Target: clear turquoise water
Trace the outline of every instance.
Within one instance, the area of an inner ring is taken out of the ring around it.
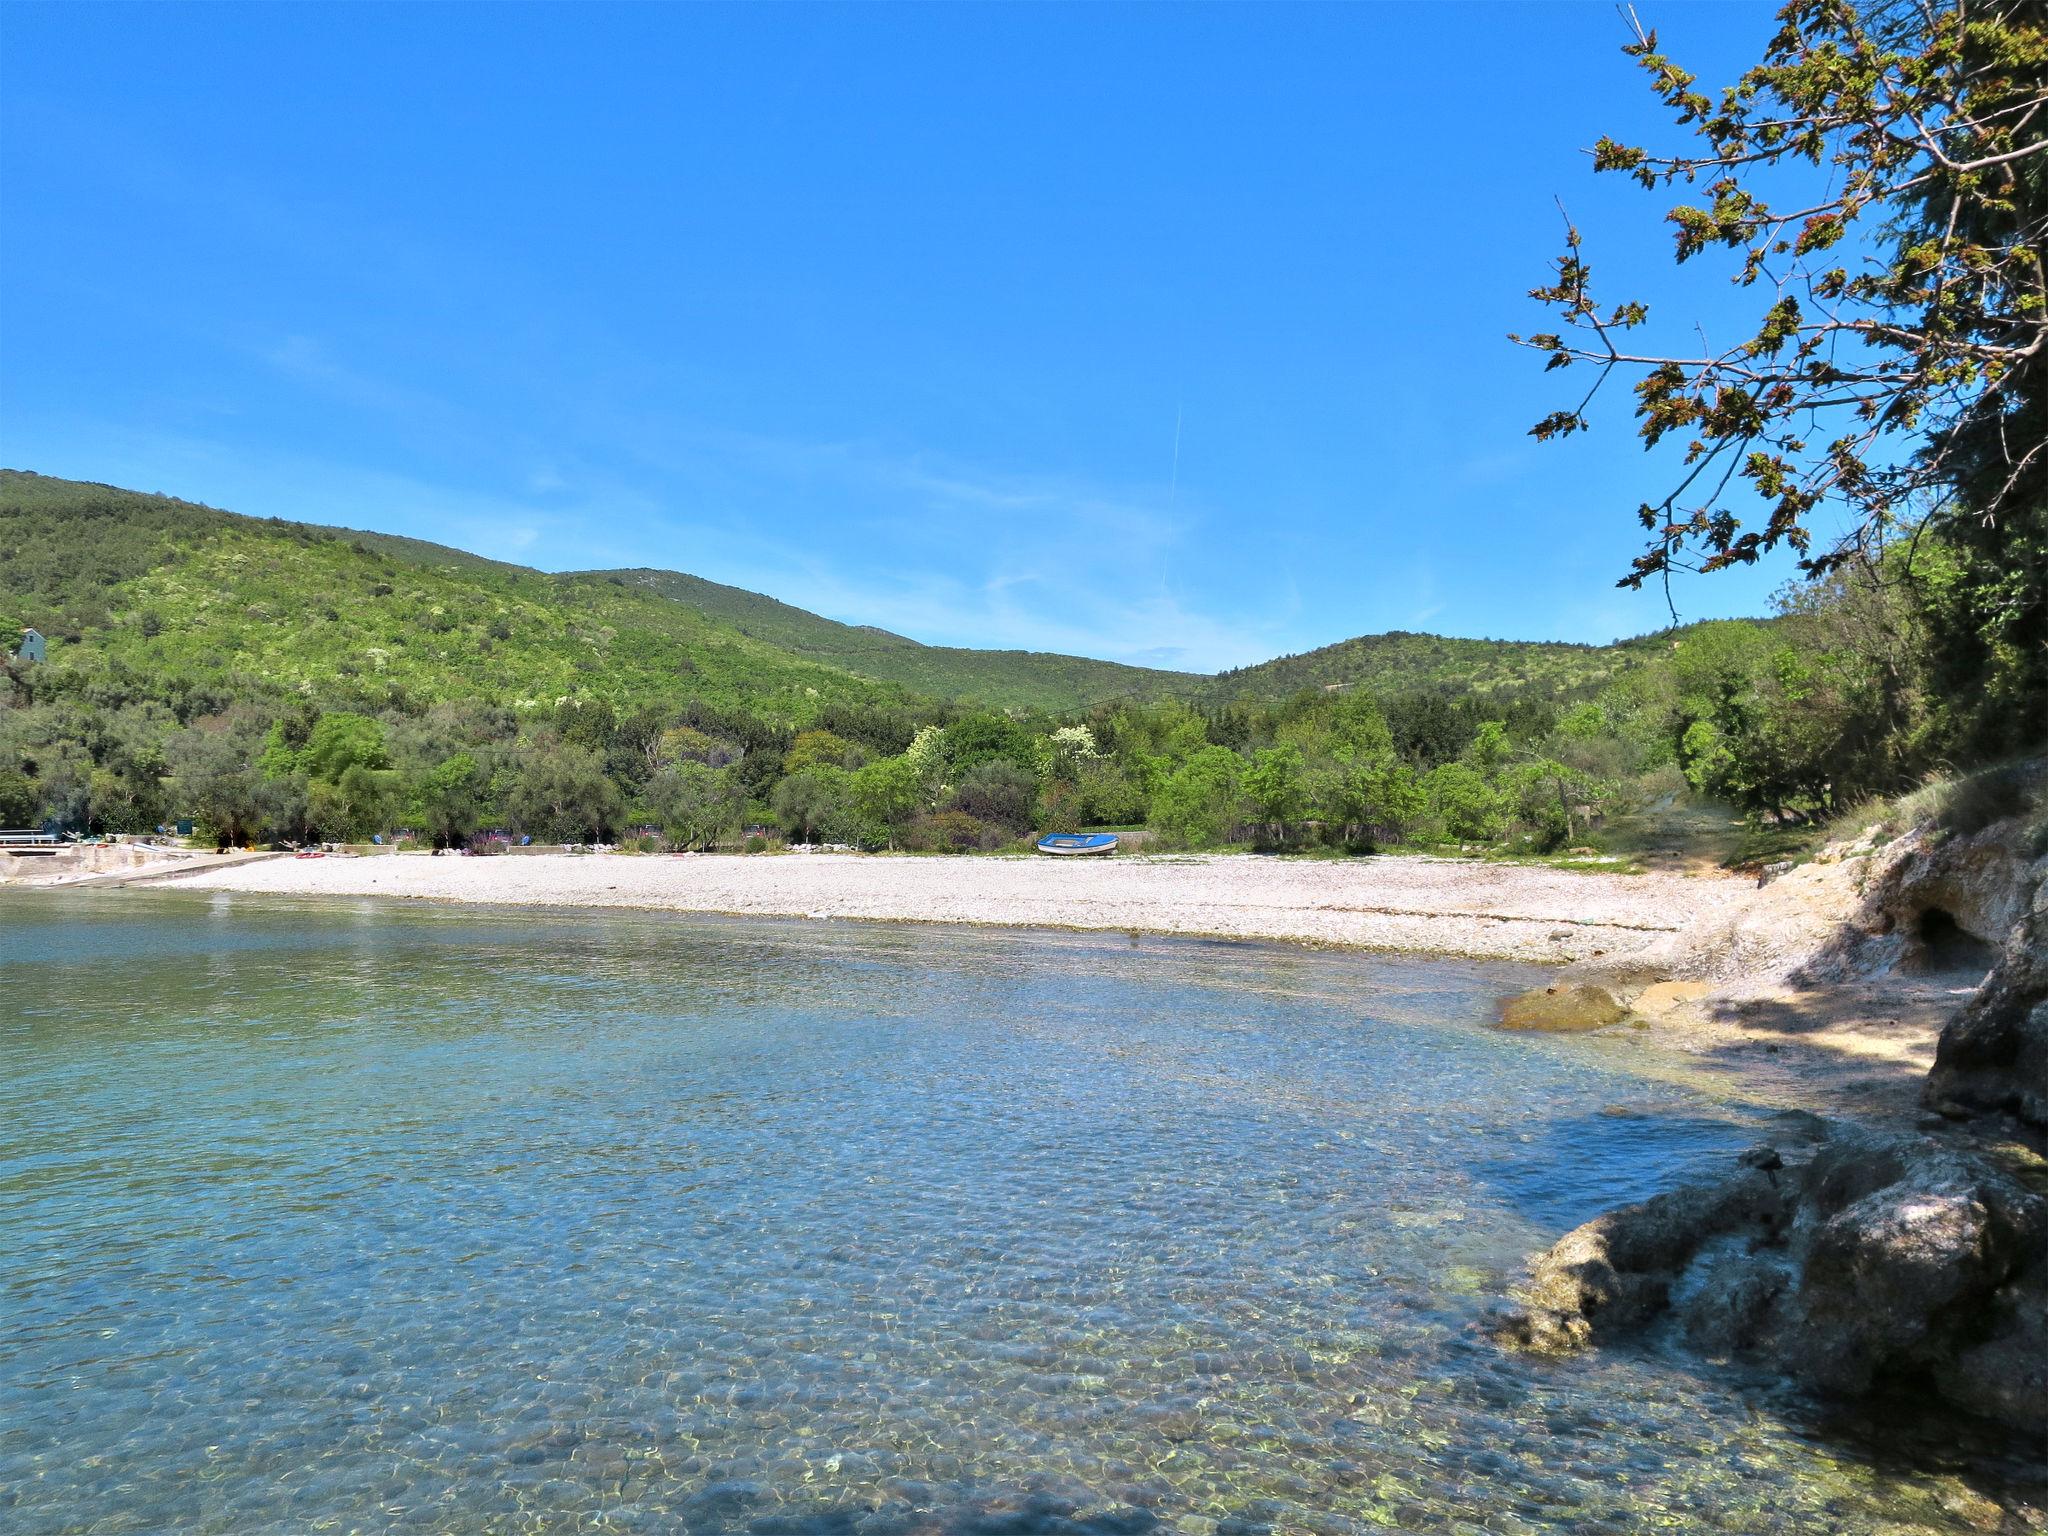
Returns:
[[[1552,1365],[1499,1355],[1468,1326],[1528,1251],[1601,1208],[1746,1141],[1744,1115],[1626,1073],[1612,1048],[1488,1032],[1491,999],[1530,980],[1519,968],[1124,938],[267,902],[130,891],[0,900],[0,1519],[6,1532],[847,1532],[1862,1531],[1958,1529],[1959,1480],[1833,1446],[1786,1404],[1647,1352]]]

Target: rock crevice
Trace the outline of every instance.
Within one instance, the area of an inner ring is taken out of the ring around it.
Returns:
[[[2013,929],[1985,983],[1942,1032],[1922,1097],[1927,1107],[1956,1120],[1990,1114],[2009,1115],[2037,1137],[2048,1132],[2048,879],[2034,889],[2030,908]]]

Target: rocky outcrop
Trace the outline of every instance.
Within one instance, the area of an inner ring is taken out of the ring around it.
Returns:
[[[1799,970],[1799,979],[1823,982],[1893,969],[1983,974],[1990,969],[2000,945],[2025,915],[2044,871],[2032,858],[2020,822],[2008,819],[1969,835],[1945,836],[1925,827],[1873,851],[1856,908],[1838,933]]]
[[[1601,984],[1624,991],[1650,980],[1670,979],[1719,983],[1825,985],[1903,973],[1967,975],[1973,982],[1991,968],[2000,945],[2027,910],[2048,866],[2031,848],[2021,819],[2009,818],[1968,834],[1946,833],[1932,822],[1885,841],[1874,834],[1826,848],[1810,862],[1787,871],[1734,906],[1709,910],[1676,932],[1618,958],[1578,962],[1564,973],[1566,980]]]
[[[1964,1125],[1942,1137],[1862,1128],[1793,1114],[1722,1175],[1604,1215],[1566,1235],[1536,1262],[1526,1287],[1488,1325],[1504,1344],[1564,1353],[1619,1336],[1660,1329],[1713,1359],[1785,1372],[1818,1394],[1845,1399],[1904,1387],[1937,1406],[2007,1425],[2038,1444],[2048,1433],[2048,1166],[2012,1140],[2048,1145],[2048,865],[2036,824],[2011,816],[1971,833],[1922,826],[1902,837],[1845,844],[1763,886],[1742,908],[1706,917],[1657,947],[1626,957],[1633,974],[1580,964],[1548,990],[1568,996],[1610,985],[1642,1017],[1738,996],[1745,982],[1775,1005],[1883,977],[1945,993],[1982,981],[1942,1031],[1921,1103]]]
[[[1848,1398],[1899,1385],[1930,1391],[1950,1406],[2037,1436],[2048,1432],[2048,1201],[1992,1155],[1924,1136],[1882,1134],[1800,1116],[1786,1117],[1775,1136],[1746,1153],[1728,1174],[1609,1213],[1568,1234],[1537,1262],[1527,1288],[1489,1323],[1496,1338],[1521,1347],[1560,1353],[1653,1326],[1676,1326],[1691,1344],[1713,1357],[1769,1364],[1825,1395]]]
[[[2048,1134],[2048,880],[2035,887],[2030,911],[2015,925],[1988,980],[1942,1031],[1934,1064],[1924,1088],[1923,1103],[1951,1118],[2008,1113],[2037,1135]]]

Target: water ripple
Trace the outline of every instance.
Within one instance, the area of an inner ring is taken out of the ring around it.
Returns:
[[[1492,998],[1528,979],[1514,967],[1376,959],[1183,941],[301,904],[115,892],[64,905],[8,899],[0,916],[0,1523],[12,1532],[605,1531],[936,1533],[1635,1531],[1655,1526],[1743,1533],[1952,1529],[1961,1485],[1832,1451],[1775,1410],[1644,1356],[1614,1355],[1561,1367],[1508,1358],[1472,1341],[1467,1325],[1531,1247],[1743,1138],[1740,1115],[1617,1072],[1582,1044],[1505,1038],[1479,1027]]]

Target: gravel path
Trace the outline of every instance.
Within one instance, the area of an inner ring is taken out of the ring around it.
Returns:
[[[1672,874],[1614,875],[1419,857],[1310,861],[1239,855],[1076,860],[808,855],[770,856],[529,855],[476,858],[411,855],[272,861],[201,873],[174,882],[184,888],[305,896],[380,896],[476,903],[634,908],[749,915],[1032,926],[1220,936],[1528,960],[1613,959],[1744,899],[1746,881]]]

